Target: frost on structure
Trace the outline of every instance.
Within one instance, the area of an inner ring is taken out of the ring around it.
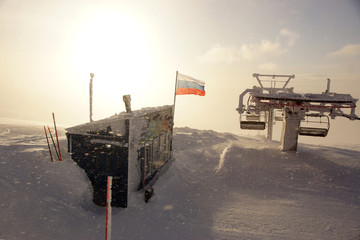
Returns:
[[[106,180],[108,176],[113,176],[113,180],[112,205],[118,207],[127,207],[129,197],[136,191],[153,185],[161,172],[171,162],[173,115],[173,105],[167,105],[167,106],[144,108],[140,110],[129,112],[123,112],[105,119],[94,121],[76,126],[67,129],[68,146],[68,150],[71,154],[72,159],[86,172],[93,187],[93,200],[95,204],[105,206],[106,202]]]

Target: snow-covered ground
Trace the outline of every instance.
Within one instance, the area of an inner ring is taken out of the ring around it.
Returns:
[[[125,209],[113,209],[112,228],[112,239],[197,239],[345,239],[360,240],[360,152],[359,147],[351,149],[310,145],[299,145],[298,152],[280,152],[277,141],[268,141],[262,138],[252,138],[242,137],[231,134],[177,127],[174,138],[174,155],[176,160],[155,185],[155,194],[148,203],[143,203],[141,191],[138,198],[131,199],[129,207]],[[23,239],[105,239],[105,209],[94,205],[91,199],[91,185],[84,171],[75,164],[67,154],[64,130],[60,131],[63,162],[51,162],[42,126],[12,125],[2,122],[0,128],[0,240]]]

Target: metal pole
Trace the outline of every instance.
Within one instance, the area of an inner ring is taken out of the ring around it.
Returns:
[[[330,80],[328,77],[327,82],[327,86],[326,93],[329,93],[330,91]]]
[[[273,126],[273,117],[274,109],[272,108],[270,108],[268,116],[268,124],[267,139],[272,140]]]
[[[176,76],[175,87],[174,96],[173,111],[173,122],[174,120],[175,109],[176,97],[177,85],[178,71],[176,71]]]
[[[174,96],[174,100],[172,114],[173,119],[172,119],[171,134],[173,134],[174,119],[175,115],[175,111],[176,97],[177,85],[178,71],[176,71],[176,76],[175,87]]]
[[[94,73],[90,73],[90,75],[91,79],[90,77],[89,89],[90,105],[90,122],[94,121],[93,120],[92,117],[93,113],[92,110],[92,106],[93,90],[93,81]]]
[[[178,75],[178,71],[176,71],[176,79],[175,83],[174,100],[172,112],[172,116],[171,133],[171,147],[170,151],[171,157],[172,159],[172,148],[173,134],[173,130],[175,119],[175,109],[176,99],[177,83]]]

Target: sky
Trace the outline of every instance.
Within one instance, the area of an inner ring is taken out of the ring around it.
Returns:
[[[355,98],[360,98],[360,2],[355,0],[306,0],[302,1],[290,0],[279,1],[261,0],[186,0],[182,1],[164,0],[137,1],[53,0],[0,0],[0,117],[21,119],[51,123],[53,111],[59,125],[68,126],[89,122],[89,85],[90,73],[94,73],[93,86],[93,120],[102,119],[126,110],[121,96],[131,94],[133,109],[173,104],[176,72],[189,75],[205,82],[206,96],[176,96],[175,126],[183,126],[242,134],[239,125],[239,116],[236,110],[239,94],[257,84],[252,73],[275,74],[294,74],[295,78],[289,83],[296,93],[322,93],[326,88],[326,79],[331,78],[331,92],[351,94]],[[360,132],[360,122],[337,118],[333,121],[327,140],[311,139],[317,143],[334,142],[355,143]],[[360,109],[355,111],[360,116]]]

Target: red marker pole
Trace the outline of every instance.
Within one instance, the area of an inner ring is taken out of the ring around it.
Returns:
[[[59,154],[59,161],[63,161],[62,160],[60,149],[59,143],[57,130],[56,126],[55,117],[54,113],[52,113],[54,124],[56,136],[58,148]]]
[[[112,189],[112,176],[108,176],[107,181],[107,193],[106,210],[106,225],[105,240],[111,240],[111,207]]]
[[[51,159],[52,163],[54,161],[53,158],[51,151],[49,142],[47,134],[46,127],[44,126],[45,135],[46,137],[48,146]]]
[[[46,127],[48,127],[48,131],[50,135],[52,142],[53,143],[56,154],[60,162],[60,159],[58,151],[55,143],[53,137],[49,126]]]

